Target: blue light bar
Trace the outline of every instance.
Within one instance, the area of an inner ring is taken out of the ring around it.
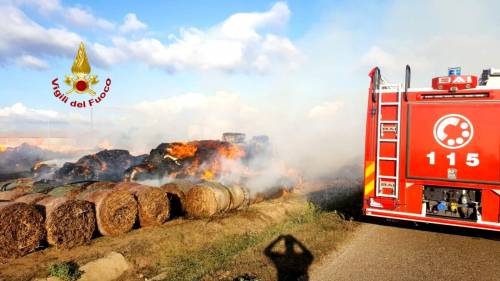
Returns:
[[[451,67],[449,68],[448,69],[448,74],[449,76],[454,75],[461,75],[461,67]]]

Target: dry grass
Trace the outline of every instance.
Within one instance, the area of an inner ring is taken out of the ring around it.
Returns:
[[[247,276],[263,280],[276,280],[276,269],[273,264],[264,254],[264,249],[277,237],[281,235],[292,235],[304,244],[313,254],[317,261],[341,244],[357,224],[353,222],[343,220],[336,213],[321,211],[311,204],[306,209],[294,214],[285,222],[274,224],[260,232],[247,233],[222,237],[216,241],[209,247],[196,252],[180,255],[167,266],[162,269],[162,280],[235,280],[239,277]]]

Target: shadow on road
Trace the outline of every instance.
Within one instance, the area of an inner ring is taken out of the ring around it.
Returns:
[[[309,281],[309,276],[308,271],[309,267],[312,263],[314,258],[311,252],[299,241],[291,235],[281,235],[268,245],[264,251],[264,253],[268,258],[272,260],[277,270],[277,281]],[[277,248],[281,241],[283,241],[285,250],[280,252]]]

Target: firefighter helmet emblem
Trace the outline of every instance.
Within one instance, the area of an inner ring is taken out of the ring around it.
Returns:
[[[97,93],[90,87],[100,82],[99,81],[96,75],[90,75],[91,69],[87,56],[83,42],[81,42],[71,69],[73,75],[66,75],[64,81],[67,85],[73,87],[65,93],[70,94],[74,92],[81,94],[88,93],[93,96]]]
[[[465,116],[458,114],[450,114],[442,117],[435,123],[433,132],[436,141],[442,146],[449,149],[457,149],[463,147],[468,144],[471,140],[473,136],[474,131],[472,123]]]

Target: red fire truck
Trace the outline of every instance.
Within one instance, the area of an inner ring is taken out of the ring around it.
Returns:
[[[411,69],[407,65],[404,85],[386,83],[377,67],[370,72],[371,82],[369,89],[366,128],[364,194],[364,203],[363,210],[365,215],[378,217],[500,231],[500,71],[493,69],[485,70],[480,78],[470,75],[461,75],[459,68],[449,69],[449,75],[432,79],[432,88],[410,88]]]

